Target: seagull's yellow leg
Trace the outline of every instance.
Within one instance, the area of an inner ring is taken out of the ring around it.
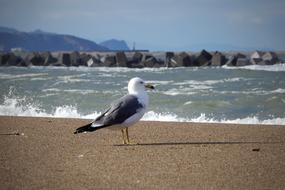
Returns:
[[[123,144],[127,144],[126,140],[125,139],[125,133],[124,129],[121,129],[122,134],[123,138]]]
[[[126,127],[126,132],[127,140],[127,144],[132,145],[138,144],[136,143],[131,143],[129,139],[128,127],[127,129]]]
[[[127,144],[130,144],[129,136],[128,129],[127,127],[126,129],[126,134],[127,140]]]

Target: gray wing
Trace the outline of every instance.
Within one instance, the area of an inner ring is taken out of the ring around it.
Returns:
[[[109,126],[123,123],[124,121],[133,115],[137,113],[140,109],[144,107],[138,100],[136,96],[130,95],[126,95],[110,105],[112,106],[108,109],[101,115],[95,119],[94,123],[100,124],[103,126]]]

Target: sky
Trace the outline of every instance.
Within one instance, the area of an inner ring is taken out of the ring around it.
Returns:
[[[131,48],[134,41],[136,44],[136,49],[148,49],[153,51],[164,50],[162,51],[172,50],[176,51],[197,50],[204,48],[209,50],[238,49],[262,49],[285,50],[285,0],[0,0],[0,26],[11,27],[23,31],[32,31],[38,29],[49,32],[74,35],[94,41],[98,43],[112,38],[125,40]]]

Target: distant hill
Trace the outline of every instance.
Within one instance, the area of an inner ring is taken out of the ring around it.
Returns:
[[[4,32],[13,33],[20,32],[15,29],[5,27],[1,27],[0,25],[0,32]]]
[[[108,49],[117,51],[119,50],[126,51],[130,50],[125,41],[124,40],[120,40],[112,39],[110,40],[104,41],[100,43],[100,45],[108,48]]]
[[[108,51],[108,48],[97,44],[95,42],[81,38],[70,35],[50,33],[44,32],[40,30],[37,30],[33,32],[24,32],[18,31],[14,29],[4,27],[0,27],[0,50],[8,51],[12,48],[21,48],[27,51]]]

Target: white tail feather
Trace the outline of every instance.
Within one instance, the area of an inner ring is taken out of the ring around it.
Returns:
[[[101,125],[103,124],[94,123],[92,123],[91,127],[95,128],[103,126]]]

